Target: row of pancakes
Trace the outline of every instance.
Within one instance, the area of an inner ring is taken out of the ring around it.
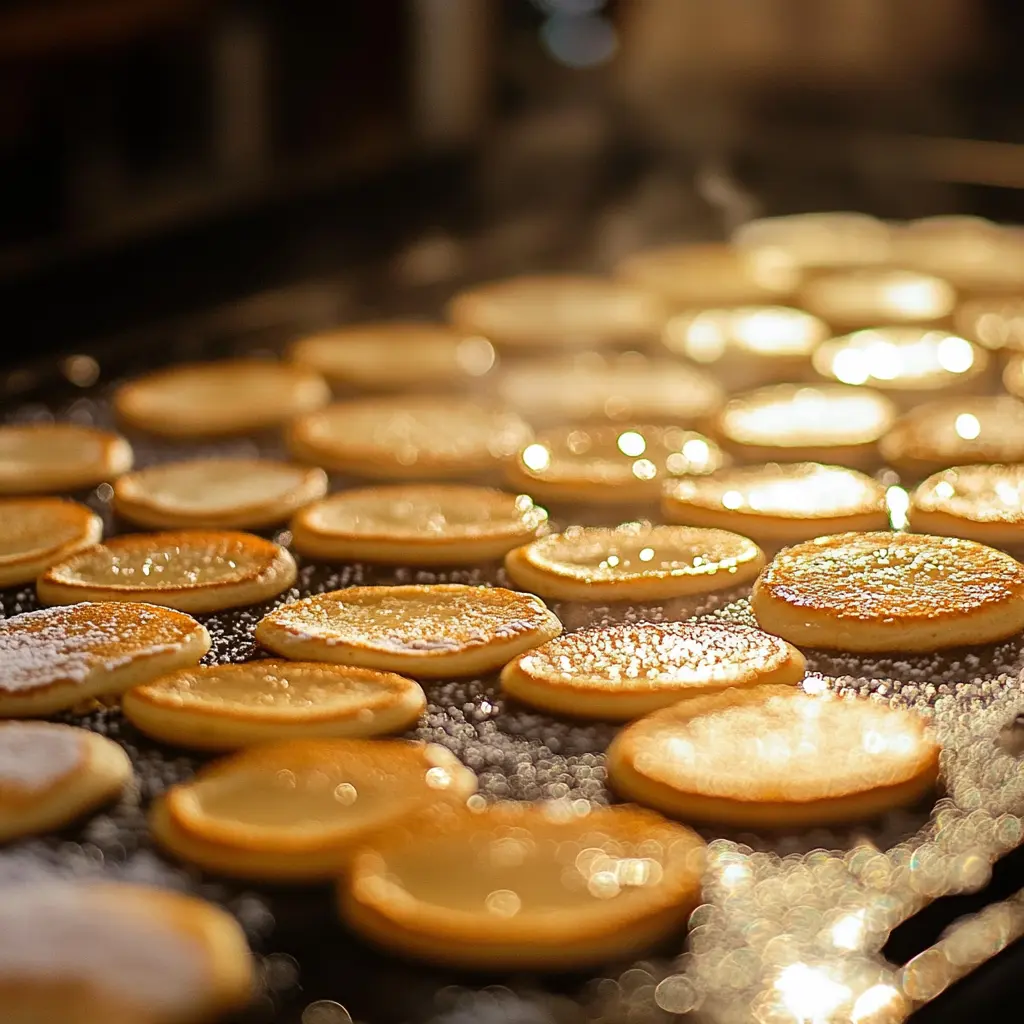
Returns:
[[[475,794],[475,776],[443,748],[375,738],[408,727],[424,709],[423,680],[498,670],[507,694],[557,714],[631,721],[608,752],[611,781],[620,794],[682,820],[779,826],[855,818],[915,799],[935,783],[939,750],[922,720],[881,705],[814,697],[798,645],[910,650],[1003,638],[1024,626],[1024,569],[1008,556],[970,541],[888,533],[854,533],[798,545],[767,561],[751,535],[769,545],[836,529],[884,527],[884,494],[871,478],[835,466],[722,470],[702,504],[734,518],[705,522],[683,483],[701,484],[715,442],[684,430],[688,416],[654,456],[666,428],[609,428],[605,446],[656,499],[666,476],[665,516],[701,526],[575,528],[544,535],[546,515],[532,500],[482,488],[425,486],[344,491],[327,499],[323,470],[259,462],[195,461],[130,473],[130,448],[118,437],[64,426],[0,429],[8,494],[72,490],[115,478],[117,511],[140,526],[197,528],[100,540],[100,523],[88,509],[63,500],[27,498],[6,502],[8,584],[39,578],[39,596],[54,607],[0,623],[0,715],[32,718],[121,693],[127,717],[158,740],[204,749],[243,749],[171,791],[150,810],[153,834],[167,850],[210,871],[263,880],[296,881],[337,877],[344,919],[368,938],[415,957],[476,966],[565,967],[632,953],[680,926],[699,899],[703,844],[692,832],[647,811],[582,805],[490,806]],[[198,901],[129,887],[30,888],[0,908],[0,957],[0,993],[14,1020],[54,1008],[63,1020],[97,994],[108,1019],[157,1022],[203,1018],[245,1001],[250,972],[244,941],[230,917]],[[254,429],[300,417],[289,430],[293,454],[321,467],[374,477],[445,479],[486,470],[516,452],[537,486],[515,485],[539,500],[545,447],[515,416],[460,402],[354,401],[320,411],[327,394],[317,373],[249,362],[168,372],[123,387],[115,401],[122,420],[136,429],[187,437]],[[753,609],[763,630],[707,622],[641,623],[568,632],[539,597],[496,587],[358,587],[283,604],[262,618],[255,637],[282,660],[198,667],[211,642],[204,627],[186,614],[265,601],[292,587],[296,566],[285,547],[225,528],[269,526],[292,515],[296,549],[315,557],[441,565],[505,557],[512,582],[553,601],[654,602],[755,583]],[[98,734],[45,722],[11,721],[0,727],[0,839],[56,828],[130,786],[131,766],[122,749]],[[582,301],[528,302],[538,334],[588,343],[619,316],[591,290]],[[819,396],[807,423],[828,431],[846,417],[839,390],[791,388],[794,402]],[[999,498],[1017,485],[1011,469],[970,470]],[[479,368],[494,356],[475,334],[461,357]],[[959,470],[931,484],[944,501],[958,493]],[[128,949],[141,970],[128,979],[109,950]],[[598,428],[573,429],[563,447],[585,449]],[[770,415],[760,433],[776,438],[792,415]],[[398,347],[388,354],[397,375],[414,356]],[[577,362],[547,393],[571,391]],[[596,310],[591,327],[572,330],[579,309]],[[498,345],[519,345],[493,325],[484,332]],[[592,406],[620,420],[623,404]],[[569,487],[569,500],[604,501]],[[628,367],[616,361],[601,390]],[[606,496],[626,487],[600,479]],[[832,441],[833,462],[848,455]]]

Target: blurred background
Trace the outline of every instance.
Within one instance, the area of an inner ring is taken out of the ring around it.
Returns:
[[[407,251],[415,274],[430,276],[460,258],[487,272],[489,248],[539,267],[605,265],[642,244],[682,238],[714,238],[750,215],[854,207],[894,219],[954,211],[1019,221],[1024,179],[1024,96],[1016,66],[1024,9],[1013,0],[287,0],[5,0],[0,3],[0,297],[20,344],[47,348],[347,266],[392,251]]]

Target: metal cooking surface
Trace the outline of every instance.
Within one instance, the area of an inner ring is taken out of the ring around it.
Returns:
[[[0,851],[0,885],[40,875],[109,876],[188,889],[227,906],[241,921],[261,959],[261,991],[246,1021],[299,1021],[308,1003],[334,999],[367,1024],[407,1021],[665,1021],[699,1007],[715,1020],[779,1022],[813,1016],[846,995],[873,992],[861,1019],[880,1023],[894,987],[923,1002],[1020,933],[1021,923],[1012,903],[944,947],[911,961],[904,973],[878,956],[890,929],[938,895],[981,888],[988,881],[991,861],[1021,843],[1024,779],[1019,770],[1016,715],[1024,712],[1024,646],[1019,639],[997,646],[918,657],[869,657],[808,651],[809,670],[825,688],[913,707],[935,716],[942,743],[946,794],[939,800],[848,829],[819,829],[793,834],[739,835],[704,829],[712,854],[702,905],[694,915],[685,955],[682,939],[641,965],[610,965],[591,979],[578,975],[547,980],[469,977],[407,964],[371,950],[338,925],[328,888],[272,889],[213,879],[173,863],[156,851],[146,832],[145,814],[149,801],[207,760],[149,741],[111,708],[65,718],[116,738],[129,751],[136,769],[137,792],[66,833],[19,842]],[[608,801],[603,752],[616,731],[612,725],[573,723],[505,702],[495,676],[426,684],[428,711],[410,737],[444,744],[479,775],[481,793],[490,798]],[[332,567],[301,561],[297,586],[267,605],[202,616],[214,643],[206,661],[241,661],[261,656],[251,631],[266,609],[298,597],[356,584],[410,582],[507,583],[498,565],[442,572],[352,564]],[[139,369],[137,357],[100,361],[101,384],[55,386],[7,408],[8,421],[56,418],[108,425],[110,382]],[[708,615],[753,624],[743,590],[685,603],[651,607],[551,605],[568,630],[599,622]],[[130,435],[140,466],[190,453],[282,454],[274,437],[188,447]],[[32,586],[0,592],[0,611],[6,616],[38,607]],[[107,485],[83,496],[114,532]],[[309,1012],[304,1024],[342,1024],[344,1017],[327,1007],[320,1018]],[[555,522],[576,518],[572,509],[555,511]],[[288,542],[286,530],[268,534]]]

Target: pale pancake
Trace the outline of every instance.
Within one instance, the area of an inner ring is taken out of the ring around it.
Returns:
[[[496,587],[438,584],[428,585],[358,587],[317,595],[277,608],[262,619],[256,627],[255,637],[264,647],[286,657],[338,663],[407,673],[413,677],[430,678],[470,675],[497,669],[517,655],[561,633],[561,624],[537,597]]]
[[[775,544],[800,540],[817,535],[849,531],[886,529],[889,525],[885,487],[872,478],[854,470],[817,463],[767,464],[762,466],[740,467],[723,470],[709,477],[685,479],[667,482],[661,509],[668,522],[731,530],[765,543]]]
[[[262,459],[214,458],[186,460],[154,466],[128,474],[120,479],[114,486],[114,508],[120,516],[144,527],[163,529],[185,527],[242,528],[262,528],[282,522],[301,507],[323,496],[327,490],[327,475],[319,469]]]
[[[456,295],[448,304],[447,316],[456,329],[485,336],[498,346],[560,348],[646,341],[655,338],[665,319],[665,310],[660,300],[648,291],[596,276],[563,274],[514,277],[473,287]]]
[[[913,221],[893,233],[893,259],[901,265],[938,275],[951,283],[962,293],[984,295],[1015,293],[1024,288],[1024,236],[1018,228],[1007,228],[982,218],[959,216],[940,216]]]
[[[715,420],[715,435],[733,452],[748,461],[822,461],[854,466],[870,464],[875,460],[877,442],[894,423],[896,412],[892,402],[882,394],[867,388],[836,384],[809,386],[782,384],[751,391],[730,400]]]
[[[732,687],[772,683],[798,684],[806,674],[804,656],[784,640],[750,627],[714,622],[655,623],[642,622],[591,628],[564,634],[516,658],[502,670],[501,681],[504,692],[520,701],[554,713],[578,717],[626,721],[686,699]]]
[[[60,828],[116,797],[132,777],[131,761],[120,746],[100,734],[66,725],[43,722],[0,722],[0,843]]]
[[[0,715],[11,717],[44,716],[82,704],[95,697],[119,693],[178,668],[196,664],[212,645],[206,629],[188,615],[150,604],[107,602],[50,608],[0,620]]]
[[[663,344],[671,352],[703,365],[712,366],[731,389],[799,379],[806,376],[808,360],[819,344],[830,336],[830,329],[821,319],[801,310],[780,306],[738,306],[730,308],[705,308],[677,315],[668,322],[662,337]]]
[[[493,347],[484,337],[455,330],[445,325],[411,321],[352,324],[299,339],[289,350],[290,359],[319,373],[333,383],[377,391],[383,391],[464,386],[480,379],[493,369],[496,359]]]
[[[193,780],[173,787],[151,810],[150,821],[154,836],[170,852],[209,871],[246,878],[293,882],[333,879],[343,872],[353,848],[372,832],[437,801],[463,801],[476,790],[476,776],[443,747],[395,740],[312,739],[260,745],[202,768]]]
[[[482,487],[429,484],[411,484],[347,490],[305,507],[291,522],[294,548],[308,557],[331,560],[358,560],[404,565],[443,565],[472,564],[502,557],[507,551],[536,537],[546,523],[547,513],[524,494],[513,494]]]
[[[976,299],[961,304],[957,310],[954,321],[956,331],[969,340],[990,350],[1016,352],[1024,351],[1024,298],[1009,296],[996,296]]]
[[[317,373],[303,367],[257,359],[234,359],[216,362],[183,364],[155,372],[121,385],[114,394],[114,406],[119,418],[132,427],[162,436],[185,438],[237,434],[276,427],[295,417],[324,405],[330,398],[330,387]]]
[[[978,644],[1005,639],[1024,629],[1024,566],[1005,553],[968,540],[925,535],[872,532],[819,537],[784,550],[769,565],[754,584],[751,607],[761,627],[796,644],[858,652],[892,651],[911,652]]]
[[[421,686],[409,679],[390,673],[328,664],[270,660],[182,669],[129,691],[121,700],[125,716],[142,731],[158,740],[190,748],[228,750],[273,740],[340,737],[369,737],[399,732],[413,725],[427,705]]]
[[[76,552],[99,542],[103,531],[102,520],[86,506],[70,501],[54,498],[0,499],[0,586],[10,586],[32,581],[47,568]]]
[[[83,601],[143,601],[191,612],[206,612],[260,603],[288,589],[296,579],[296,564],[286,549],[252,534],[229,531],[186,530],[170,532],[124,535],[87,549],[52,567],[36,582],[39,599],[46,604],[68,604]]]
[[[914,802],[932,789],[938,777],[939,749],[925,720],[909,711],[892,709],[884,703],[810,696],[795,687],[766,686],[726,691],[677,704],[631,724],[616,737],[608,752],[609,782],[620,795],[674,816],[741,827],[791,828],[859,820]]]
[[[649,358],[636,352],[609,356],[592,352],[577,356],[517,363],[505,369],[498,380],[498,393],[504,405],[520,414],[533,425],[605,420],[643,422],[661,422],[673,425],[692,425],[717,411],[724,400],[722,389],[705,371],[673,361]]]
[[[747,254],[772,254],[800,268],[810,270],[880,264],[889,260],[891,247],[891,230],[884,222],[863,213],[838,211],[834,212],[819,212],[755,219],[741,226],[732,233],[732,243]]]
[[[923,477],[946,467],[979,463],[1007,463],[1024,462],[1024,403],[1008,397],[960,397],[950,400],[938,400],[921,405],[905,414],[892,426],[879,445],[880,452],[886,462],[910,477]]]
[[[531,430],[515,413],[495,410],[472,401],[439,397],[365,399],[339,403],[295,421],[288,437],[291,453],[301,460],[332,470],[377,479],[445,479],[465,477],[491,471],[530,440]]]
[[[639,523],[629,523],[613,528],[571,527],[561,534],[553,534],[510,552],[506,559],[506,572],[517,585],[547,598],[570,601],[657,601],[730,588],[751,581],[764,565],[764,555],[753,541],[730,532],[677,526],[655,526]]]
[[[133,461],[132,449],[125,439],[111,432],[72,424],[57,423],[0,426],[0,494],[13,495],[69,491],[92,487],[102,482],[114,479],[130,469]]]
[[[918,272],[885,267],[851,269],[819,276],[807,281],[798,294],[797,304],[838,330],[855,330],[883,325],[936,323],[950,317],[956,304],[956,292],[949,283],[935,276]]]
[[[984,543],[1017,548],[1024,545],[1024,465],[987,465],[961,466],[939,472],[923,481],[912,494],[909,516],[911,529],[919,532],[966,538]]]
[[[747,253],[725,243],[693,243],[666,246],[639,251],[627,257],[616,266],[615,273],[621,279],[660,296],[672,307],[692,308],[719,305],[727,306],[777,302],[791,296],[799,283],[800,271],[784,257],[771,253]]]
[[[448,966],[496,969],[557,971],[636,956],[655,943],[681,930],[700,898],[700,881],[705,859],[703,841],[690,830],[642,810],[627,807],[593,808],[581,816],[556,806],[500,804],[481,811],[442,807],[391,827],[369,838],[357,851],[339,892],[342,916],[352,928],[388,951]]]
[[[542,433],[506,464],[506,483],[540,501],[583,502],[601,505],[617,505],[656,501],[665,481],[680,477],[704,475],[720,468],[729,460],[715,442],[701,434],[679,428],[648,425],[616,426],[598,424],[551,429]]]
[[[882,392],[901,393],[916,402],[923,393],[961,389],[975,385],[988,367],[989,357],[986,351],[963,338],[944,330],[922,327],[888,327],[861,331],[828,340],[817,349],[812,360],[814,368],[822,377],[854,385],[865,384]]]
[[[6,1020],[34,1022],[75,1020],[122,1024],[199,1024],[243,1008],[251,997],[254,982],[251,957],[243,932],[233,917],[212,903],[171,891],[126,884],[52,880],[4,889],[0,906],[0,995]],[[96,1017],[74,1016],[83,1001],[104,1013]]]

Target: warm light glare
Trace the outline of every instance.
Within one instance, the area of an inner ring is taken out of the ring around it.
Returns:
[[[526,447],[522,453],[521,458],[526,467],[535,472],[542,472],[550,466],[551,458],[549,449],[545,445],[535,443]]]
[[[838,948],[852,951],[858,949],[863,941],[865,929],[864,924],[865,912],[861,910],[854,913],[848,914],[839,919],[833,926],[831,930],[832,942]]]
[[[902,1001],[899,990],[890,984],[880,983],[865,990],[855,1001],[851,1013],[851,1024],[862,1024],[862,1022],[872,1022],[877,1016],[889,1011],[881,1020],[899,1019],[893,1012]],[[902,1017],[902,1013],[897,1016]]]
[[[975,440],[980,434],[981,430],[981,426],[977,417],[968,413],[958,414],[955,421],[954,428],[957,435],[961,438],[967,440]]]
[[[849,988],[833,980],[822,970],[797,962],[785,968],[776,979],[774,987],[780,993],[784,1006],[801,1024],[828,1024],[833,1014],[852,994]]]
[[[908,512],[910,504],[910,498],[908,492],[903,488],[897,485],[893,485],[886,489],[886,503],[892,528],[896,530],[905,529],[908,523]]]
[[[618,436],[617,444],[620,451],[625,455],[631,457],[637,457],[645,453],[646,447],[646,442],[643,435],[635,431],[626,431]]]

